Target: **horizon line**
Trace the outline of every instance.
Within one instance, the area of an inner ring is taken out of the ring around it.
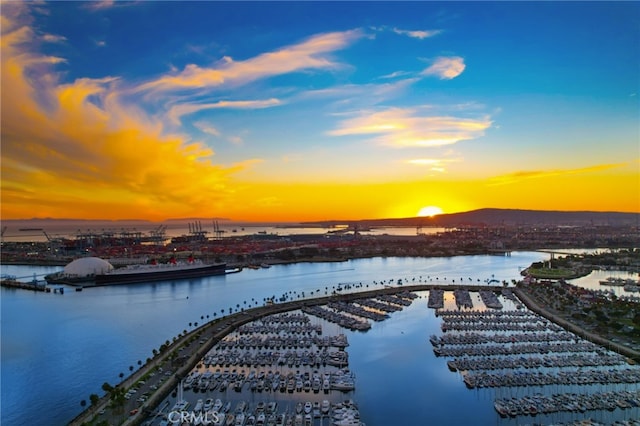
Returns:
[[[548,210],[486,207],[461,212],[443,213],[431,216],[417,216],[371,218],[349,219],[325,219],[303,220],[253,220],[235,219],[224,217],[199,217],[167,218],[158,220],[137,218],[120,218],[116,219],[98,218],[40,217],[22,218],[0,219],[0,223],[8,221],[89,221],[114,222],[140,222],[159,223],[175,221],[219,221],[245,223],[295,223],[304,224],[330,222],[346,222],[369,221],[395,220],[418,219],[433,219],[438,217],[442,217],[465,214],[490,210],[509,212],[555,213],[572,213],[621,214],[640,215],[640,211],[613,211],[607,210],[603,211],[593,210]]]

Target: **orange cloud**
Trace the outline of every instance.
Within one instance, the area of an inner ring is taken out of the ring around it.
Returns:
[[[489,185],[502,185],[516,183],[523,180],[544,178],[565,175],[581,174],[595,172],[623,167],[628,164],[604,164],[602,165],[598,165],[575,169],[538,170],[530,171],[520,171],[504,175],[494,177],[489,180]]]
[[[228,184],[230,175],[245,167],[250,167],[249,163],[226,167],[212,164],[213,150],[200,143],[189,143],[180,136],[165,134],[163,124],[134,107],[121,104],[117,78],[90,79],[84,78],[62,84],[52,66],[63,59],[37,54],[34,34],[24,9],[10,4],[11,13],[7,13],[3,4],[2,63],[2,98],[3,112],[1,117],[2,159],[2,216],[6,218],[41,216],[98,218],[112,218],[131,215],[148,218],[157,218],[206,212],[213,214],[224,211],[218,208],[231,191]]]

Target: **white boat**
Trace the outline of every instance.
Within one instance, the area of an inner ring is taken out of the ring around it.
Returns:
[[[187,409],[190,404],[188,401],[184,400],[178,400],[174,406],[173,405],[172,411],[183,411]]]
[[[235,426],[244,426],[245,424],[245,416],[244,412],[240,412],[236,414],[235,419]]]
[[[311,413],[313,407],[311,402],[307,401],[304,405],[304,413],[307,414]]]
[[[344,378],[342,379],[337,381],[333,383],[332,388],[333,389],[345,392],[347,392],[355,389],[355,383],[351,380]]]
[[[213,398],[207,398],[204,404],[203,409],[206,413],[207,412],[213,409],[214,402]]]

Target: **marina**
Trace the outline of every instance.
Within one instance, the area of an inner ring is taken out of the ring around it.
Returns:
[[[181,395],[177,401],[167,400],[163,407],[195,403],[195,412],[202,412],[202,398],[194,393],[204,392],[208,402],[214,399],[210,392],[221,392],[228,397],[228,390],[233,389],[237,394],[233,400],[244,407],[232,418],[226,415],[217,424],[245,424],[245,417],[253,419],[263,413],[265,405],[285,407],[283,411],[272,410],[260,421],[267,424],[320,425],[326,419],[329,424],[363,426],[359,410],[348,420],[335,416],[335,406],[345,399],[355,407],[357,403],[356,374],[349,369],[348,339],[344,332],[328,337],[319,322],[311,324],[313,315],[326,325],[337,324],[341,329],[354,330],[353,323],[344,321],[345,316],[383,321],[389,318],[388,312],[397,312],[419,298],[428,299],[428,308],[452,294],[456,309],[435,308],[435,316],[441,320],[442,335],[431,334],[429,340],[437,357],[457,357],[447,361],[448,370],[458,373],[467,389],[494,389],[493,407],[500,418],[521,421],[523,416],[550,416],[588,413],[603,420],[612,412],[623,413],[628,410],[632,420],[637,415],[640,405],[640,370],[625,357],[582,339],[534,313],[523,310],[511,290],[477,290],[482,305],[460,310],[461,305],[473,305],[471,291],[462,289],[448,290],[437,289],[420,294],[400,290],[397,295],[383,295],[372,298],[357,298],[352,302],[329,303],[326,307],[305,307],[302,311],[266,317],[240,327],[218,343],[189,374],[172,396]],[[171,413],[153,412],[153,420],[164,426]],[[525,396],[502,397],[503,392],[518,395],[517,388],[534,389]],[[319,397],[329,409],[321,413]],[[185,398],[184,390],[194,391]],[[256,420],[248,420],[248,424],[257,424]],[[371,316],[376,310],[380,316]]]
[[[151,413],[147,424],[167,425],[176,411],[182,411],[182,407],[193,407],[192,412],[217,419],[215,425],[311,425],[323,423],[348,426],[364,426],[356,403],[345,395],[351,396],[356,387],[355,373],[349,370],[348,339],[346,334],[326,335],[321,324],[317,322],[313,323],[310,315],[294,312],[268,316],[241,326],[217,343],[190,372],[168,399],[160,404],[160,410]]]

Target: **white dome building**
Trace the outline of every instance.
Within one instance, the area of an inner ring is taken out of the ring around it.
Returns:
[[[114,267],[106,260],[96,257],[85,257],[74,260],[64,267],[63,274],[69,276],[85,277],[87,276],[105,273],[114,269]]]

